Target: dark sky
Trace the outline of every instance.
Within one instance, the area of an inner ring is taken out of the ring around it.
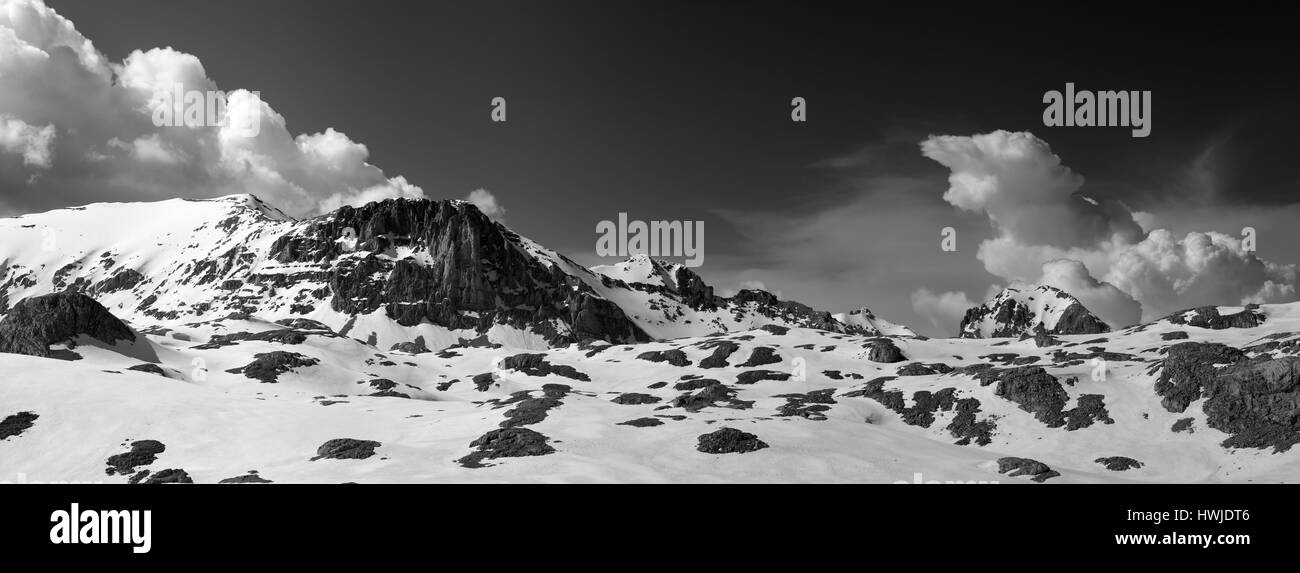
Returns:
[[[594,264],[594,225],[623,211],[638,219],[706,220],[709,255],[700,273],[723,289],[756,268],[782,277],[778,262],[750,245],[759,230],[738,228],[736,212],[776,215],[814,211],[854,193],[854,177],[900,175],[934,184],[929,198],[941,206],[947,169],[920,156],[916,145],[929,134],[970,134],[998,129],[1033,131],[1089,182],[1090,193],[1146,209],[1185,200],[1274,205],[1292,204],[1300,173],[1293,142],[1299,126],[1294,7],[1266,3],[1229,15],[1196,8],[1150,12],[1125,3],[1000,3],[1000,8],[929,2],[909,9],[862,2],[495,2],[297,1],[51,0],[51,4],[115,62],[134,50],[166,45],[198,56],[221,87],[256,90],[287,119],[291,133],[312,133],[332,127],[369,146],[370,160],[390,175],[402,175],[434,197],[456,197],[486,187],[507,207],[507,223],[525,236]],[[1154,103],[1152,136],[1136,140],[1124,129],[1044,128],[1042,94],[1069,81],[1083,88],[1152,90]],[[840,296],[788,288],[784,294],[820,306],[841,306],[851,297],[909,319],[901,294]],[[1215,193],[1188,199],[1179,177],[1209,152],[1215,164]],[[872,157],[847,175],[824,162],[867,149]],[[499,95],[508,100],[509,122],[489,122],[489,101]],[[794,95],[808,99],[809,122],[791,123],[789,101]],[[863,242],[911,240],[876,236],[863,228]],[[830,269],[822,282],[838,280]]]

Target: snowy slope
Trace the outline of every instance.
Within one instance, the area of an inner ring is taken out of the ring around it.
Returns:
[[[998,473],[998,460],[1010,456],[1034,459],[1060,473],[1047,483],[1157,481],[1161,482],[1294,481],[1300,477],[1300,449],[1223,448],[1229,434],[1211,427],[1196,403],[1181,414],[1167,411],[1154,391],[1162,352],[1182,339],[1165,339],[1180,331],[1197,340],[1246,348],[1271,335],[1283,342],[1300,337],[1300,304],[1263,306],[1267,327],[1213,330],[1163,321],[1104,337],[1065,335],[1058,346],[1039,348],[1030,340],[889,338],[907,358],[899,363],[868,361],[868,347],[882,339],[810,329],[766,329],[635,345],[575,345],[540,352],[547,366],[570,366],[588,380],[509,367],[500,361],[516,350],[470,346],[439,353],[390,352],[326,331],[312,331],[299,343],[247,340],[224,346],[201,345],[210,335],[281,330],[285,327],[258,321],[219,321],[147,334],[167,376],[125,370],[139,360],[116,353],[78,347],[85,357],[73,362],[0,353],[0,367],[12,374],[0,382],[0,418],[27,411],[38,416],[29,430],[0,442],[0,476],[25,475],[27,480],[126,482],[127,476],[105,474],[107,458],[128,451],[133,440],[157,440],[167,447],[145,470],[181,469],[196,482],[215,482],[257,470],[261,478],[279,482],[885,482],[923,480],[1032,483],[1025,478]],[[1053,427],[974,375],[979,364],[1002,364],[1016,358],[1044,366],[1066,394],[1065,410],[1077,409],[1084,395],[1101,396],[1109,423],[1096,419],[1082,428]],[[480,468],[457,462],[475,450],[470,443],[495,430],[525,405],[518,392],[539,402],[556,383],[571,387],[540,421],[521,426],[544,437],[554,451],[544,455],[490,459]],[[960,444],[952,429],[961,409],[936,409],[928,421],[920,405],[951,387],[955,398],[979,401],[972,422],[993,424],[988,443]],[[262,383],[236,371],[260,353],[290,351],[320,362],[280,374],[274,383]],[[700,437],[725,427],[751,433],[768,446],[748,453],[703,453],[696,448]],[[336,437],[379,442],[369,458],[312,460],[320,446]],[[697,378],[716,380],[733,394],[697,410],[674,404]],[[1141,462],[1140,468],[1114,472],[1094,460],[1119,455]],[[1111,356],[1105,377],[1093,378],[1095,364],[1068,354]],[[722,342],[736,345],[720,367],[703,367]],[[376,396],[375,379],[391,381],[403,396]],[[646,353],[680,350],[686,362],[654,361]],[[883,376],[882,394],[855,394]],[[758,348],[771,349],[772,357],[749,366]],[[647,417],[661,425],[638,427],[620,424]],[[1170,430],[1183,419],[1190,419],[1191,432]],[[1268,350],[1279,357],[1297,348]],[[830,400],[808,399],[825,390]],[[762,372],[749,384],[745,373]],[[900,392],[897,407],[887,394]]]

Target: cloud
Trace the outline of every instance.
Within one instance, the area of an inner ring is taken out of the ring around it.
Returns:
[[[201,197],[252,192],[293,215],[309,215],[340,205],[394,197],[425,197],[423,190],[401,177],[390,177],[369,162],[369,149],[333,128],[315,134],[292,134],[285,119],[255,93],[245,90],[221,91],[198,57],[167,47],[132,51],[120,62],[109,61],[71,22],[37,0],[0,0],[0,161],[7,154],[23,157],[22,167],[0,170],[0,182],[11,210],[35,210],[105,200],[154,200],[178,196]]]
[[[425,197],[421,189],[408,183],[404,177],[398,176],[384,183],[358,191],[351,191],[344,193],[337,193],[325,199],[320,202],[320,211],[327,212],[335,210],[345,205],[357,207],[373,202],[396,198],[415,199],[421,199]]]
[[[913,309],[917,314],[928,319],[935,328],[947,332],[956,332],[966,311],[980,303],[969,300],[965,292],[945,292],[937,294],[925,287],[912,292],[911,301]]]
[[[24,165],[46,170],[51,167],[51,145],[55,137],[55,130],[53,125],[35,126],[27,123],[20,119],[4,114],[0,114],[0,150],[21,155]]]
[[[1052,153],[1047,143],[1026,132],[997,131],[973,136],[932,136],[921,144],[922,154],[950,168],[949,188],[943,196],[944,200],[966,211],[983,213],[1008,236],[1014,237],[1022,244],[1066,248],[1113,240],[1135,241],[1141,238],[1142,230],[1126,208],[1114,201],[1100,202],[1077,194],[1085,179],[1062,164],[1060,158]]]
[[[1114,327],[1123,327],[1139,322],[1142,317],[1142,305],[1129,294],[1112,284],[1095,279],[1088,271],[1084,264],[1076,260],[1059,259],[1045,263],[1042,267],[1042,277],[1035,283],[1052,286],[1063,290],[1074,296],[1095,315]]]
[[[1296,299],[1297,270],[1295,265],[1283,265],[1261,260],[1255,254],[1244,250],[1241,239],[1220,233],[1189,232],[1180,239],[1167,230],[1159,229],[1154,231],[1143,241],[1119,253],[1106,276],[1107,280],[1129,292],[1141,293],[1144,306],[1150,315],[1160,316],[1198,304],[1221,304],[1292,301]]]
[[[466,200],[473,204],[482,212],[490,218],[499,221],[503,221],[506,213],[505,207],[499,203],[497,199],[492,193],[485,189],[477,189],[469,193]]]
[[[965,211],[981,213],[992,223],[995,235],[980,244],[977,255],[987,271],[1008,281],[1054,285],[1071,292],[1102,318],[1118,326],[1135,322],[1134,304],[1140,304],[1140,319],[1149,320],[1179,309],[1208,304],[1239,304],[1245,302],[1288,302],[1295,299],[1296,265],[1267,262],[1244,250],[1240,240],[1221,233],[1188,232],[1180,239],[1168,230],[1156,228],[1162,221],[1158,214],[1134,212],[1118,201],[1092,199],[1082,194],[1084,179],[1064,165],[1045,142],[1026,132],[999,131],[971,136],[931,136],[920,145],[923,154],[950,169],[944,200]]]

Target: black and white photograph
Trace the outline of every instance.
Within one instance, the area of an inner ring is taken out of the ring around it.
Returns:
[[[626,504],[623,520],[647,513],[705,523],[766,494],[749,487],[783,485],[751,522],[801,514],[993,514],[1005,495],[1027,513],[1069,503],[1074,516],[1000,513],[1009,528],[1066,520],[1073,553],[1140,545],[1182,556],[1285,547],[1244,525],[1296,514],[1287,485],[1300,482],[1300,84],[1295,5],[1282,2],[1192,5],[614,0],[264,0],[0,0],[0,485],[0,499],[32,505],[32,518],[6,524],[52,556],[99,544],[123,559],[181,547],[180,530],[217,523],[161,510],[169,503],[265,512],[270,504],[337,500],[373,518],[437,499],[500,498],[497,512],[534,514],[504,500],[584,497],[579,507]],[[330,528],[336,520],[322,514],[287,523]]]

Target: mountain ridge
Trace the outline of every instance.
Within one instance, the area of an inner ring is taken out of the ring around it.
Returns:
[[[0,220],[0,234],[18,236],[0,249],[0,292],[9,300],[69,289],[96,297],[115,312],[155,323],[255,315],[271,320],[302,318],[319,321],[341,332],[375,336],[385,347],[421,339],[436,349],[483,335],[535,349],[590,339],[632,343],[753,328],[765,324],[814,327],[839,332],[880,333],[877,323],[903,336],[914,333],[881,320],[843,321],[836,315],[754,290],[722,298],[692,269],[638,255],[615,265],[587,268],[512,231],[465,201],[392,199],[357,207],[347,206],[312,218],[294,219],[250,194],[203,200],[178,199],[152,203],[101,203]],[[93,228],[93,238],[75,231]]]

